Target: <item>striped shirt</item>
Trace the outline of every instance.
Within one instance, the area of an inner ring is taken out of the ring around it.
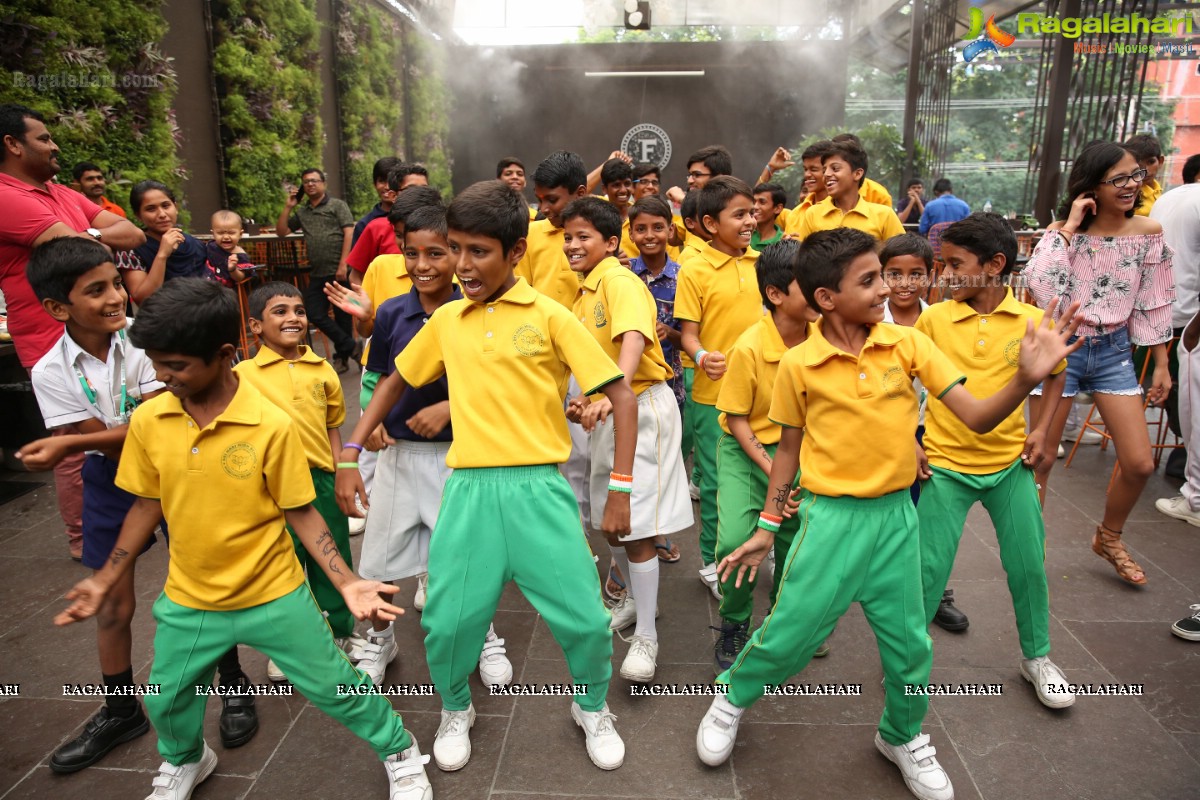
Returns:
[[[1040,240],[1022,274],[1023,279],[1039,305],[1044,308],[1052,297],[1059,300],[1056,318],[1070,302],[1079,301],[1083,321],[1077,330],[1080,336],[1102,335],[1127,326],[1133,344],[1146,346],[1167,342],[1172,338],[1171,311],[1175,295],[1171,252],[1161,233],[1111,237],[1094,236],[1078,231],[1068,244],[1064,236],[1051,231]]]

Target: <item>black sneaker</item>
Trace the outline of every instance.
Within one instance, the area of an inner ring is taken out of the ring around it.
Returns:
[[[117,717],[106,704],[88,722],[83,733],[75,739],[63,745],[53,753],[49,765],[52,771],[61,774],[72,773],[86,768],[96,763],[118,745],[141,736],[149,731],[149,723],[139,702],[134,714],[128,717]]]
[[[714,667],[718,675],[730,668],[749,639],[749,622],[738,623],[722,620],[721,628],[711,628],[719,633],[714,648]]]
[[[969,620],[965,614],[955,607],[953,600],[953,590],[946,589],[944,593],[937,612],[934,618],[934,623],[945,630],[953,632],[960,632],[966,630],[969,626]]]
[[[259,727],[253,694],[243,695],[221,695],[222,709],[219,722],[219,732],[222,745],[228,749],[239,747],[249,742],[255,735]],[[244,677],[239,685],[248,686],[250,682]]]
[[[1192,616],[1181,619],[1173,624],[1171,630],[1175,635],[1187,640],[1196,641],[1200,641],[1200,604],[1192,604],[1189,609],[1193,612]]]

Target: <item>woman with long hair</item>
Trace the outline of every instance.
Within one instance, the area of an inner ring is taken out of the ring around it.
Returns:
[[[1125,522],[1154,467],[1143,407],[1142,389],[1131,350],[1137,345],[1150,348],[1155,365],[1147,399],[1154,405],[1164,403],[1171,388],[1166,347],[1172,338],[1171,307],[1175,295],[1170,252],[1157,222],[1135,214],[1146,173],[1132,153],[1116,143],[1098,142],[1087,145],[1074,162],[1059,220],[1051,225],[1037,246],[1024,271],[1024,281],[1040,306],[1057,297],[1060,310],[1076,300],[1082,304],[1077,315],[1084,320],[1076,334],[1085,344],[1069,356],[1062,402],[1058,404],[1046,445],[1050,453],[1057,449],[1075,394],[1090,391],[1116,449],[1119,471],[1107,496],[1102,520],[1091,539],[1093,552],[1110,562],[1124,581],[1140,586],[1146,582],[1145,572],[1128,554],[1121,537]],[[1036,474],[1043,502],[1052,460]],[[1030,411],[1037,416],[1042,398],[1035,397]]]
[[[146,242],[119,260],[118,264],[131,299],[139,304],[161,287],[165,281],[179,277],[197,277],[211,279],[205,245],[178,227],[178,208],[174,194],[169,187],[155,180],[144,180],[132,186],[130,204],[135,216],[145,230]]]

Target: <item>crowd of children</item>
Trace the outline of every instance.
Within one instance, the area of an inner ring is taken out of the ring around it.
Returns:
[[[130,624],[135,611],[134,564],[160,533],[169,541],[170,571],[153,611],[157,625],[151,681],[163,689],[144,703],[114,693],[81,736],[54,754],[54,771],[79,771],[154,725],[163,761],[150,798],[180,800],[214,771],[217,757],[202,736],[204,697],[193,690],[220,673],[222,745],[236,748],[259,727],[237,646],[263,651],[271,680],[287,682],[373,747],[387,770],[392,800],[433,798],[422,751],[384,695],[373,692],[398,654],[394,581],[415,577],[426,661],[443,709],[430,754],[443,772],[467,767],[476,716],[469,677],[476,668],[484,686],[509,684],[514,671],[493,621],[504,586],[514,581],[561,647],[577,692],[569,711],[597,768],[618,769],[627,755],[607,702],[615,633],[634,627],[619,677],[644,684],[658,676],[658,595],[663,566],[681,559],[673,539],[698,521],[699,577],[720,604],[713,656],[718,691],[695,734],[699,759],[714,767],[730,757],[743,715],[763,694],[830,652],[829,638],[851,603],[859,602],[878,642],[886,700],[874,742],[917,798],[950,800],[954,790],[923,727],[933,655],[928,624],[965,629],[947,586],[969,508],[979,500],[992,517],[1019,633],[1017,670],[1049,709],[1075,702],[1051,651],[1042,499],[1070,403],[1057,400],[1090,390],[1111,429],[1122,468],[1091,546],[1131,584],[1146,580],[1120,540],[1124,522],[1150,471],[1140,385],[1127,355],[1131,342],[1153,349],[1152,402],[1166,399],[1171,298],[1170,254],[1157,224],[1133,215],[1142,175],[1133,149],[1093,144],[1076,159],[1062,221],[1045,234],[1023,276],[1040,309],[1012,285],[1018,250],[1011,226],[996,214],[976,213],[944,229],[937,258],[925,238],[905,232],[885,189],[867,178],[868,155],[849,133],[803,151],[805,194],[792,209],[773,175],[793,163],[781,148],[753,186],[735,177],[728,150],[712,145],[688,157],[688,187],[660,194],[661,170],[615,154],[590,174],[577,153],[553,152],[532,171],[536,210],[524,201],[525,165],[513,157],[499,161],[496,180],[473,184],[446,204],[418,166],[385,158],[374,170],[381,203],[356,228],[348,285],[330,282],[324,292],[367,339],[358,423],[343,441],[346,405],[335,369],[307,344],[310,324],[300,289],[268,281],[249,293],[248,316],[258,353],[233,365],[242,319],[231,287],[249,276],[236,213],[217,212],[207,246],[178,230],[171,190],[148,181],[133,189],[151,244],[138,258],[80,238],[55,239],[34,250],[27,276],[46,312],[65,325],[62,337],[31,373],[47,427],[74,431],[28,445],[19,454],[30,468],[46,469],[73,453],[86,453],[83,563],[95,572],[70,591],[59,625],[97,617],[99,669],[107,686],[132,685]],[[758,572],[768,571],[767,616],[752,630]],[[365,533],[356,574],[349,525],[365,517]],[[598,572],[588,529],[609,544]],[[942,302],[926,303],[936,271]],[[126,319],[127,297],[140,302],[135,320]]]

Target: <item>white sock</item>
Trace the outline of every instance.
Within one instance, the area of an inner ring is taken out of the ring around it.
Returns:
[[[643,636],[653,641],[658,641],[655,623],[660,575],[658,557],[653,557],[647,561],[639,563],[630,563],[629,586],[637,599],[637,619],[634,635]]]
[[[494,629],[494,623],[489,623],[489,627],[487,632],[485,636],[485,642],[490,639],[499,638],[496,633]]]
[[[1068,402],[1071,402],[1071,409],[1068,416],[1066,428],[1071,429],[1076,429],[1082,426],[1083,421],[1083,417],[1080,411],[1080,406],[1073,401],[1073,398],[1068,398]]]
[[[633,597],[635,594],[631,580],[630,567],[630,562],[626,550],[622,547],[614,547],[610,544],[610,549],[612,556],[616,563],[621,575],[626,582],[626,585],[629,596]]]
[[[372,627],[368,632],[368,636],[378,638],[380,637],[389,638],[394,636],[393,622],[389,622],[386,628],[382,630],[376,630]]]

